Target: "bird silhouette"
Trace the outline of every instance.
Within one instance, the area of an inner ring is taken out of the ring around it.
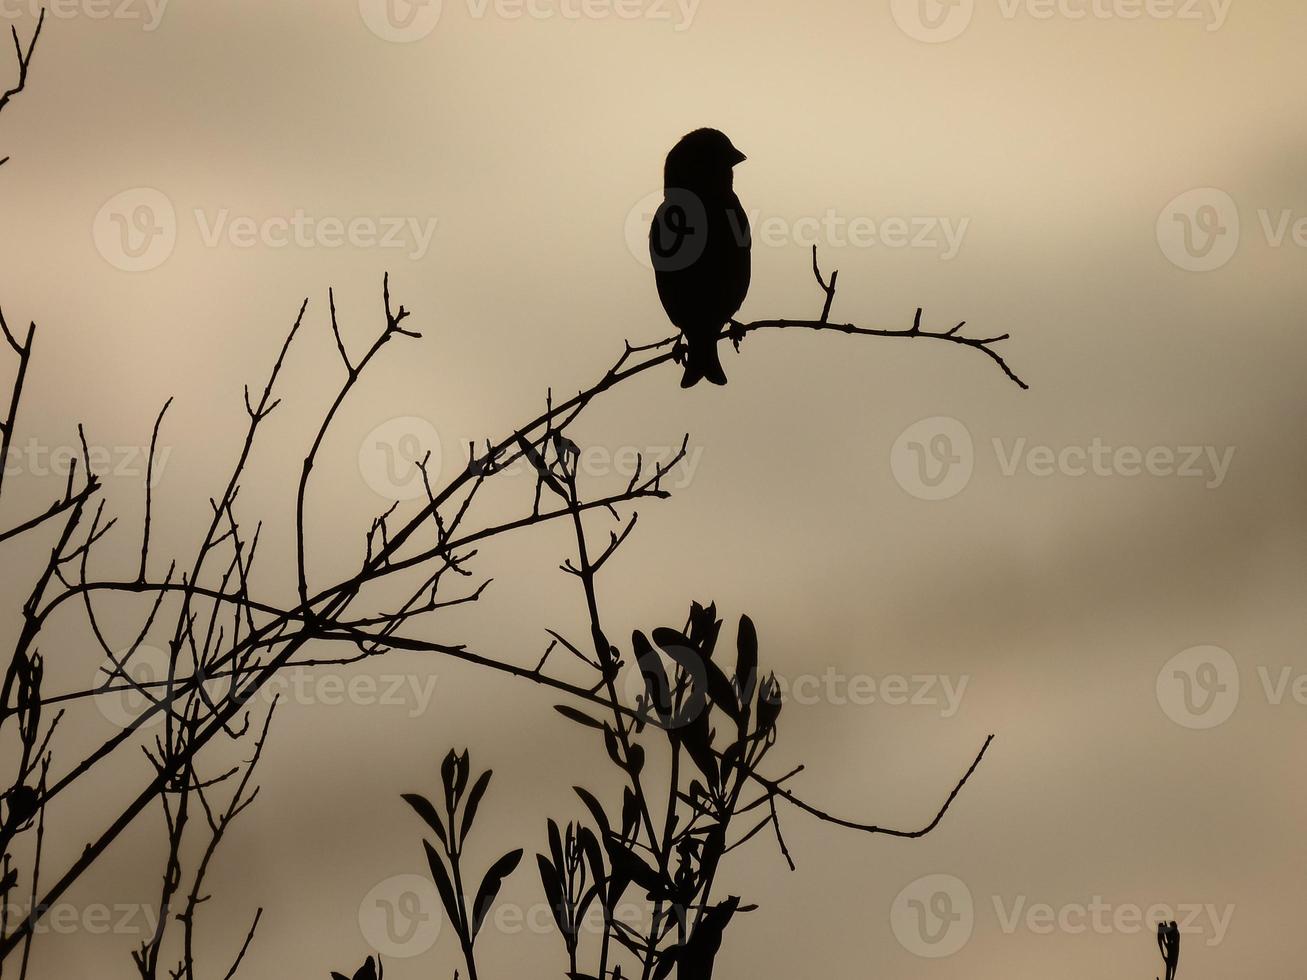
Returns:
[[[705,378],[718,386],[727,382],[717,351],[721,328],[736,314],[748,292],[751,270],[751,233],[747,216],[733,188],[733,167],[746,158],[721,131],[707,128],[692,132],[679,141],[666,158],[664,199],[654,216],[650,233],[650,252],[660,300],[672,323],[681,331],[684,339],[682,388],[689,388]]]

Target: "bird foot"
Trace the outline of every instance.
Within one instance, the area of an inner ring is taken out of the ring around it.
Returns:
[[[728,331],[728,335],[737,353],[739,352],[741,343],[747,333],[744,324],[732,319],[729,324]]]
[[[686,362],[688,347],[680,338],[674,344],[672,348],[671,355],[675,363],[683,366]]]

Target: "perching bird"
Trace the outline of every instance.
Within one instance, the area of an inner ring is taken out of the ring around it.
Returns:
[[[684,336],[684,374],[680,385],[687,389],[703,378],[722,386],[727,381],[718,354],[718,340],[721,330],[742,305],[750,284],[751,233],[747,216],[733,188],[733,166],[747,159],[724,134],[714,129],[700,129],[685,136],[670,152],[665,163],[665,197],[654,217],[650,234],[650,251],[660,299],[671,321]]]

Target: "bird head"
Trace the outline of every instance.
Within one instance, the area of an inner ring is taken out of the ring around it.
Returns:
[[[715,129],[705,128],[692,132],[681,139],[667,156],[665,171],[665,183],[667,187],[695,188],[721,185],[730,186],[733,175],[733,167],[747,158],[736,148],[725,134]]]

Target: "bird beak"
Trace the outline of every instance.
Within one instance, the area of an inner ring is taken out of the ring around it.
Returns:
[[[744,162],[749,158],[737,149],[734,152],[735,155],[733,161],[732,160],[733,165]]]

